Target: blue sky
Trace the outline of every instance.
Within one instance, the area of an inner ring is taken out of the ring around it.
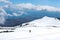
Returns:
[[[60,0],[8,0],[15,4],[24,3],[31,3],[37,5],[47,5],[51,6],[60,7]]]
[[[57,7],[60,7],[60,0],[3,0],[4,1],[8,1],[13,3],[14,4],[26,3],[31,3],[35,5],[45,5]],[[0,3],[1,6],[3,4],[5,3],[3,3],[1,4],[1,2]],[[0,1],[3,1],[1,0],[0,0]]]

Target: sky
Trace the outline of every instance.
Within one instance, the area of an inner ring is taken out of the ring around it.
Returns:
[[[15,4],[26,3],[31,3],[37,5],[47,5],[51,6],[60,7],[60,0],[8,0],[11,2]]]
[[[18,4],[25,3],[31,3],[35,5],[45,5],[57,7],[60,7],[60,0],[0,0],[3,1],[8,1],[14,4]],[[2,1],[1,3],[0,1],[0,5],[3,5]]]

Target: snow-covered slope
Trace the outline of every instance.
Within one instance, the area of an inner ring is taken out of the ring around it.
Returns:
[[[59,20],[56,18],[48,17],[47,16],[43,17],[43,18],[32,21],[33,22],[24,23],[23,26],[27,24],[29,26],[41,27],[42,26],[60,26],[60,20]]]
[[[31,22],[25,23],[21,26],[23,27],[16,26],[18,27],[13,31],[15,32],[6,32],[0,33],[0,40],[60,40],[60,28],[58,27],[53,27],[51,26],[56,26],[57,25],[58,26],[60,22],[58,19],[47,17],[46,16],[41,19],[35,20]],[[51,27],[46,27],[46,26],[50,26]],[[38,28],[38,26],[39,26],[39,27]],[[43,26],[45,27],[42,27]]]
[[[55,28],[51,27],[47,28],[46,26],[46,28],[42,27],[20,27],[22,28],[18,28],[14,31],[16,32],[3,33],[0,33],[0,40],[60,40],[60,28]],[[28,31],[31,30],[31,32]]]

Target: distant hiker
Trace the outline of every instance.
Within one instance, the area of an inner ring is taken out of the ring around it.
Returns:
[[[31,30],[28,31],[31,33]]]

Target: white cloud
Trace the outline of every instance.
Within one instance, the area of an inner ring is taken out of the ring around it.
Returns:
[[[0,16],[6,16],[7,14],[4,9],[0,8]]]
[[[21,4],[20,4],[15,5],[22,8],[33,9],[35,6],[33,4],[29,3],[25,4],[23,3]]]
[[[5,22],[5,17],[7,14],[1,7],[0,10],[0,24],[4,24]]]
[[[12,4],[13,3],[7,0],[0,0],[0,2],[2,2],[8,5]]]
[[[4,16],[0,16],[0,24],[4,24],[5,23],[5,19]]]
[[[30,3],[25,3],[27,4],[21,3],[23,4],[17,4],[13,5],[15,4],[7,5],[3,6],[6,7],[7,9],[7,7],[11,8],[11,10],[15,9],[19,10],[23,10],[18,13],[13,12],[12,14],[7,14],[5,11],[5,15],[10,16],[19,16],[27,12],[24,12],[24,9],[28,9],[28,10],[32,9],[38,11],[42,10],[53,11],[59,11],[60,13],[60,8],[58,8],[50,6],[44,6],[38,5],[34,5]],[[6,1],[8,0],[4,0]]]
[[[18,16],[18,14],[17,13],[13,13],[14,16]]]
[[[3,17],[8,16],[22,16],[20,15],[27,13],[23,11],[19,11],[19,13],[12,12],[14,13],[11,14],[7,13],[3,8],[0,8],[0,17],[3,16]]]
[[[21,3],[23,4],[16,4],[17,8],[20,9],[25,9],[23,8],[30,9],[38,10],[42,10],[53,11],[60,11],[60,8],[58,8],[51,6],[44,6],[38,5],[34,5],[30,3],[25,3],[27,4]]]
[[[14,16],[11,14],[7,14],[7,16]]]
[[[60,11],[60,9],[55,7],[49,6],[38,6],[37,5],[36,10],[42,10],[53,11]]]
[[[8,0],[0,0],[0,2],[4,2]]]
[[[3,6],[7,8],[8,7],[10,7],[12,11],[14,9],[21,10],[23,10],[18,13],[13,12],[12,14],[9,14],[4,11],[6,10],[0,9],[1,10],[3,10],[3,14],[1,11],[0,15],[5,16],[3,15],[8,16],[19,16],[26,13],[25,11],[24,13],[24,9],[28,9],[28,10],[32,9],[38,11],[42,10],[53,11],[60,11],[60,8],[58,8],[50,6],[44,6],[38,5],[34,5],[30,3],[25,3],[27,4],[21,3],[23,4],[19,4],[13,5],[15,4],[7,5]],[[4,1],[8,1],[6,0],[1,0]]]
[[[20,15],[25,14],[25,12],[21,12],[19,13],[12,13],[12,16],[22,16]]]
[[[0,0],[0,2],[8,3],[10,1],[6,0]]]

